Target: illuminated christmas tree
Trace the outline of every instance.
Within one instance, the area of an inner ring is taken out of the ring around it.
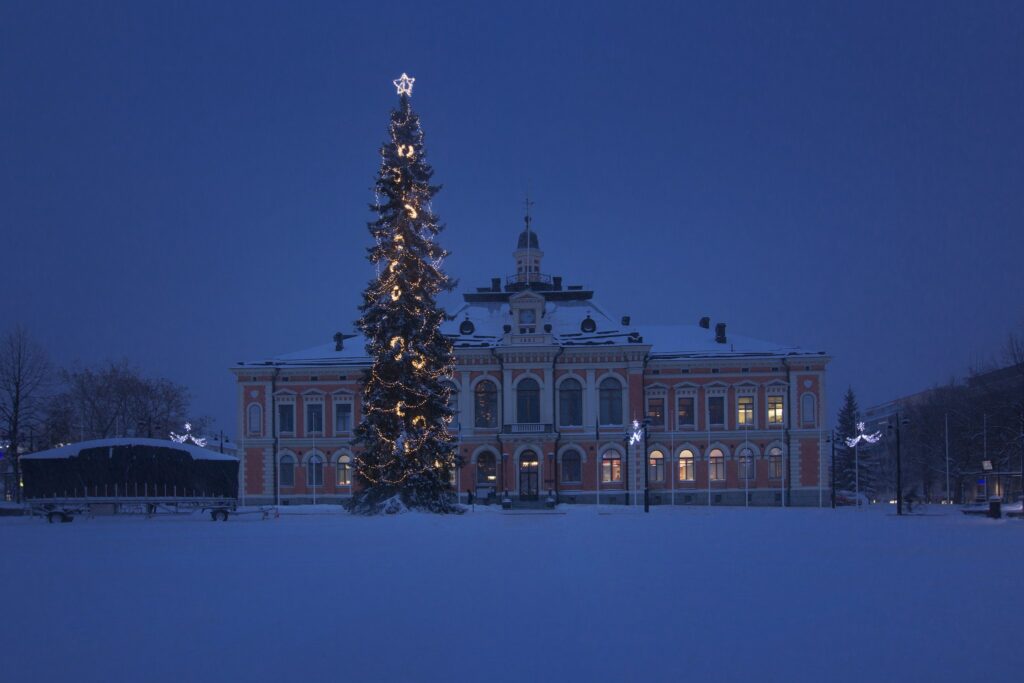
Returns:
[[[410,106],[413,80],[404,74],[394,82],[400,96],[399,107],[391,113],[390,140],[381,147],[382,163],[375,187],[378,201],[371,206],[379,217],[368,225],[375,242],[368,256],[378,272],[365,291],[358,325],[365,336],[372,363],[363,380],[363,420],[356,430],[355,443],[363,448],[356,463],[356,477],[360,490],[354,495],[350,508],[356,513],[373,514],[407,507],[439,512],[459,511],[450,479],[456,465],[455,438],[447,429],[454,416],[448,407],[449,387],[443,380],[453,374],[454,358],[451,341],[441,333],[440,326],[447,316],[435,299],[439,293],[452,290],[454,284],[440,268],[446,253],[434,240],[443,227],[431,209],[431,200],[440,188],[430,184],[433,171],[426,161],[419,119]]]

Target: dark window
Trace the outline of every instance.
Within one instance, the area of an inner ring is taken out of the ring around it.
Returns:
[[[678,427],[691,427],[695,426],[694,397],[679,397],[677,403]]]
[[[568,379],[559,384],[559,424],[565,426],[577,426],[582,425],[582,386],[577,379]]]
[[[725,480],[725,459],[722,451],[716,448],[710,451],[709,460],[709,470],[711,479],[717,481]]]
[[[540,423],[540,389],[537,381],[531,378],[526,378],[519,382],[517,386],[517,422],[522,423]]]
[[[294,486],[295,467],[295,459],[292,455],[284,454],[280,460],[280,485],[283,487],[290,487]]]
[[[335,432],[339,433],[344,432],[349,432],[352,427],[352,403],[335,403]]]
[[[769,451],[769,477],[775,479],[780,479],[782,475],[782,450],[778,447],[772,447]]]
[[[249,406],[248,411],[248,432],[251,434],[257,434],[261,432],[262,428],[262,410],[260,405],[254,403]]]
[[[278,427],[280,432],[294,432],[294,405],[290,403],[286,404],[278,404]]]
[[[323,403],[312,403],[306,405],[306,434],[313,432],[318,433],[323,433]]]
[[[708,404],[710,424],[713,425],[724,426],[725,422],[725,397],[720,396],[708,397]]]
[[[474,392],[475,408],[475,426],[482,428],[497,427],[497,412],[498,408],[497,391],[496,385],[492,382],[488,381],[483,381],[477,385]]]
[[[752,450],[744,446],[740,451],[737,461],[738,474],[741,479],[749,480],[754,478],[753,455]]]
[[[622,425],[622,387],[620,383],[613,378],[610,377],[603,380],[599,386],[599,399],[600,423],[604,425]]]
[[[489,452],[484,452],[479,455],[477,461],[477,485],[496,485],[496,460],[494,454]]]
[[[323,458],[317,454],[310,456],[307,462],[307,486],[323,486]]]
[[[568,483],[581,482],[581,458],[579,452],[571,451],[564,454],[562,458],[561,469],[561,481]]]

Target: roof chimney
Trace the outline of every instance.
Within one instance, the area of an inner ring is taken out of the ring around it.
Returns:
[[[491,283],[492,281],[491,290],[495,292],[501,292],[501,278],[492,278]]]
[[[727,343],[726,330],[726,323],[721,322],[716,324],[715,329],[715,341],[718,343],[723,344]]]
[[[631,320],[630,316],[622,316],[621,320],[621,324],[624,326],[629,326],[630,324],[630,320]]]
[[[710,318],[706,316],[701,318],[700,319],[699,324],[701,328],[708,329],[710,328]]]
[[[338,352],[343,350],[344,346],[344,340],[345,336],[341,332],[337,332],[333,337],[335,344],[335,351]]]

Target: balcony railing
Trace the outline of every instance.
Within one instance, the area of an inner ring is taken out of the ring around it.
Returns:
[[[553,276],[546,274],[534,272],[528,273],[518,273],[513,275],[507,276],[506,281],[507,285],[526,283],[532,283],[553,284]]]
[[[506,433],[516,434],[539,433],[545,433],[553,431],[551,423],[514,423],[504,425],[503,432]]]

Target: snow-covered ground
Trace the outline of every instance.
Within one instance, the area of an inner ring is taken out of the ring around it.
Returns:
[[[1002,681],[1017,676],[1024,633],[1024,521],[968,518],[947,507],[930,516],[894,517],[889,509],[656,509],[646,516],[634,509],[577,507],[560,514],[503,514],[493,509],[451,518],[412,514],[386,518],[355,518],[321,507],[314,515],[299,507],[268,521],[255,516],[215,524],[206,517],[77,519],[73,524],[50,524],[31,518],[0,518],[0,679],[6,682],[381,681]]]

